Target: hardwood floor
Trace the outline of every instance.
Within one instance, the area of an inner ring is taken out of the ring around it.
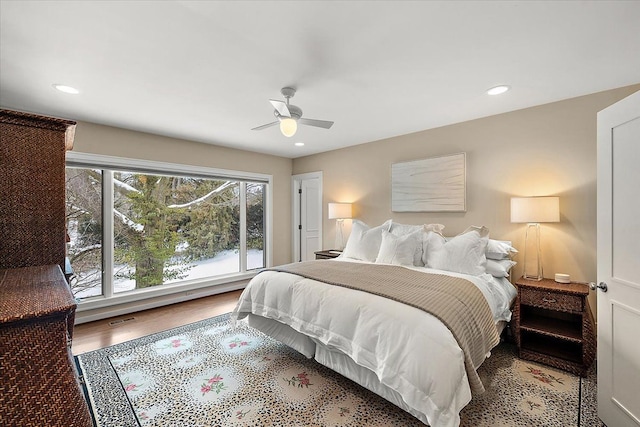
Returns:
[[[101,320],[78,325],[74,327],[72,346],[72,351],[75,355],[120,343],[154,333],[166,330],[229,312],[233,310],[243,290],[229,292],[134,313]],[[112,323],[132,318],[134,320]]]

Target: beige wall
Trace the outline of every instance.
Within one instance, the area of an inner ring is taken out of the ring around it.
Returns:
[[[596,281],[596,112],[640,89],[640,84],[531,108],[378,141],[293,160],[293,174],[323,171],[324,242],[334,242],[335,222],[327,219],[327,202],[354,202],[354,217],[375,226],[390,218],[398,222],[416,224],[437,222],[446,225],[445,234],[454,236],[470,225],[485,225],[490,229],[492,238],[511,240],[516,248],[523,248],[525,224],[510,224],[510,196],[560,196],[561,223],[542,224],[542,247],[545,276],[551,277],[558,272],[568,273],[576,281]],[[391,213],[391,167],[392,163],[450,154],[467,152],[467,213]],[[518,264],[513,275],[518,278],[522,271]],[[595,311],[595,297],[593,292],[591,306]],[[514,259],[521,261],[521,254]]]
[[[226,169],[273,175],[273,259],[274,265],[289,263],[291,258],[291,215],[290,200],[292,165],[291,159],[177,139],[79,121],[77,126],[73,151],[79,152],[167,162],[189,165]]]

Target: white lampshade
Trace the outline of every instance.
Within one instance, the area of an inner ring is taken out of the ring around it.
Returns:
[[[347,219],[352,218],[352,203],[328,203],[328,219]]]
[[[287,137],[291,137],[296,134],[297,128],[297,121],[291,118],[284,118],[280,120],[280,129],[283,135]]]
[[[533,223],[556,222],[560,222],[559,209],[559,197],[515,197],[511,199],[511,223]]]

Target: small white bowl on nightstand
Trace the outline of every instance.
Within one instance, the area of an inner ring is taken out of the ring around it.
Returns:
[[[555,276],[555,282],[560,283],[567,284],[571,283],[570,276],[569,274],[556,273]]]

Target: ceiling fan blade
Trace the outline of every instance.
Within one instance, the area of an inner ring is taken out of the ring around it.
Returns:
[[[259,126],[252,129],[250,130],[262,130],[278,124],[279,122],[280,121],[276,121],[271,123],[270,123]]]
[[[331,128],[331,127],[334,123],[333,121],[329,121],[319,120],[313,119],[301,118],[297,121],[302,124],[312,126],[319,127],[327,129]]]
[[[288,108],[286,103],[282,101],[270,99],[269,101],[279,114],[280,116],[291,117],[291,115]]]

